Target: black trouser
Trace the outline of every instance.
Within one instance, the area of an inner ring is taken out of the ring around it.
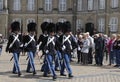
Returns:
[[[91,64],[92,64],[93,59],[92,52],[92,48],[89,48],[88,59],[88,63]]]
[[[78,61],[76,62],[81,63],[82,63],[82,55],[81,51],[77,51],[77,55]]]
[[[86,64],[84,65],[88,64],[88,53],[82,53],[83,64]]]
[[[99,50],[101,51],[97,50],[96,49],[95,60],[97,65],[102,65],[103,59],[103,51]]]

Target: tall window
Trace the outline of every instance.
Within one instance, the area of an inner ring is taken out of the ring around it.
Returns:
[[[117,32],[118,26],[118,18],[116,17],[112,17],[110,18],[109,27],[111,32]]]
[[[13,10],[17,10],[15,11],[21,10],[21,0],[14,0],[13,5]]]
[[[59,11],[66,11],[67,7],[67,1],[65,0],[59,0]]]
[[[93,0],[88,0],[88,10],[93,10],[93,6],[94,4]]]
[[[46,18],[42,21],[47,22],[52,22],[52,19]]]
[[[0,10],[3,10],[3,0],[0,0]]]
[[[83,26],[82,25],[82,20],[81,19],[77,19],[76,24],[76,30],[79,30],[77,29],[82,30]]]
[[[99,9],[105,9],[105,0],[99,0]]]
[[[52,11],[52,0],[45,0],[45,6],[44,4],[45,8],[44,6],[45,10],[46,11]]]
[[[83,7],[82,3],[83,5],[83,0],[78,0],[77,5],[77,9],[78,11],[82,11],[82,5]]]
[[[35,0],[28,0],[27,9],[29,11],[34,11],[35,9]]]
[[[100,32],[104,32],[105,30],[105,19],[104,18],[100,18],[98,21],[98,31]]]
[[[111,7],[113,8],[117,8],[119,3],[119,1],[117,0],[111,0]]]
[[[62,22],[62,23],[66,21],[66,19],[64,18],[60,18],[59,17],[58,22]]]

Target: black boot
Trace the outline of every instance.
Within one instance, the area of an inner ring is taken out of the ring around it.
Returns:
[[[60,74],[60,76],[66,76],[66,74]]]
[[[18,72],[18,77],[20,77],[22,75],[21,72]]]
[[[68,75],[69,78],[73,78],[74,76],[71,74]]]
[[[57,78],[57,76],[53,76],[53,80],[56,80]]]
[[[37,74],[36,71],[33,71],[33,75]]]

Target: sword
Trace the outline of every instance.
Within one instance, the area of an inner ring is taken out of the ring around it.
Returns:
[[[10,59],[11,62],[13,58],[13,55]]]

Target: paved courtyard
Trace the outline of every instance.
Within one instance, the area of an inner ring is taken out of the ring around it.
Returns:
[[[72,62],[71,64],[73,72],[74,78],[70,79],[69,80],[67,76],[65,77],[60,76],[59,72],[57,72],[57,77],[58,77],[56,81],[54,82],[68,82],[66,81],[73,82],[120,82],[120,69],[116,68],[112,66],[107,66],[108,62],[104,60],[104,66],[100,67],[92,65],[85,66],[79,65],[81,64],[76,64],[76,60],[76,58],[73,59],[75,62]],[[5,48],[6,44],[4,44],[3,51],[2,50],[2,55],[0,57],[0,82],[53,82],[52,77],[42,77],[43,72],[40,72],[40,68],[42,64],[41,65],[42,61],[41,59],[40,61],[36,55],[35,62],[35,66],[37,71],[37,75],[33,76],[34,75],[25,72],[27,64],[26,58],[27,58],[26,54],[25,56],[20,56],[20,67],[22,71],[20,72],[22,72],[22,76],[20,77],[16,77],[18,76],[14,74],[13,75],[11,71],[13,66],[13,59],[11,62],[10,59],[12,56],[13,55],[5,52]],[[67,75],[67,72],[66,73]]]

